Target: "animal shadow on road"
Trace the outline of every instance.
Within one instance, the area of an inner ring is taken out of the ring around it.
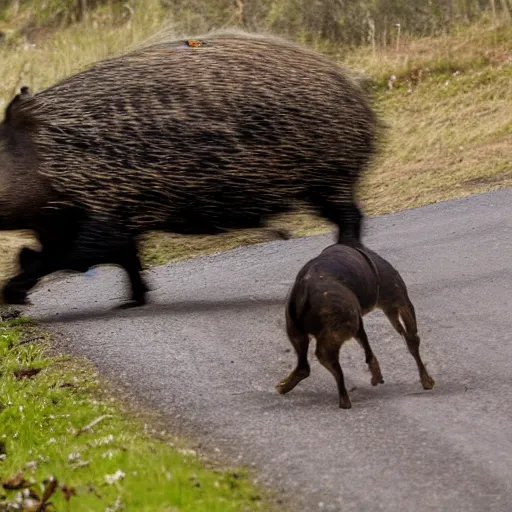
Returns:
[[[356,382],[347,377],[347,387],[350,391],[359,410],[381,406],[385,406],[389,403],[399,402],[412,399],[437,403],[445,398],[460,396],[469,392],[462,383],[441,381],[433,393],[425,393],[421,388],[421,384],[414,379],[409,382],[400,382],[394,383],[390,381],[378,388],[372,387],[369,382],[365,384],[359,374]],[[288,410],[296,409],[302,411],[300,414],[304,414],[304,409],[308,410],[308,416],[313,410],[316,414],[322,411],[331,410],[338,415],[339,407],[333,407],[332,403],[337,395],[335,391],[326,389],[315,383],[311,389],[298,389],[294,396],[289,395],[283,400],[282,396],[277,395],[274,400],[274,390],[261,393],[261,402],[266,403],[265,411],[282,409],[284,407]]]
[[[234,312],[241,312],[254,309],[273,307],[284,307],[284,297],[260,298],[243,297],[220,300],[190,300],[168,303],[152,303],[143,307],[126,310],[115,308],[107,308],[99,306],[95,308],[87,307],[73,311],[67,311],[48,314],[44,312],[37,316],[37,320],[43,323],[71,323],[79,321],[94,321],[98,319],[133,318],[168,316],[202,312],[206,313],[227,310]]]

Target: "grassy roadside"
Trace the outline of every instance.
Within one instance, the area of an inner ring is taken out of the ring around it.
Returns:
[[[365,50],[351,53],[346,59],[347,65],[363,67],[376,79],[377,105],[390,127],[386,147],[378,165],[367,176],[361,192],[361,197],[369,213],[373,215],[387,213],[506,186],[512,185],[512,37],[512,25],[478,24],[446,37],[404,41],[399,49],[374,55]]]
[[[128,416],[121,405],[104,393],[93,369],[83,362],[49,355],[46,342],[35,327],[22,319],[0,324],[0,510],[11,510],[7,504],[19,501],[26,494],[41,498],[45,488],[52,490],[51,476],[59,482],[50,498],[58,510],[119,510],[128,504],[126,510],[174,511],[179,510],[265,510],[270,506],[251,485],[246,473],[211,469],[186,447],[171,446],[165,435],[160,440],[144,431],[143,419]],[[360,196],[368,215],[376,215],[512,185],[512,31],[511,26],[482,23],[445,37],[402,40],[398,48],[373,51],[370,47],[338,55],[339,60],[356,70],[363,70],[375,80],[376,104],[390,127],[385,152],[365,180]],[[161,23],[156,1],[149,0],[147,10],[140,11],[128,25],[96,28],[76,25],[43,37],[32,45],[0,48],[0,110],[21,84],[29,84],[35,91],[90,63],[133,44],[151,34]],[[266,232],[245,231],[218,237],[187,237],[153,234],[144,243],[143,259],[146,266],[268,240]],[[0,280],[12,272],[12,258],[20,244],[34,244],[30,236],[0,233]],[[295,215],[276,220],[276,226],[288,228],[296,237],[326,231],[329,226],[307,215]],[[104,418],[79,435],[79,430],[100,418]]]
[[[248,475],[237,468],[230,471],[209,466],[194,450],[162,432],[157,434],[144,426],[144,418],[126,412],[120,403],[112,398],[87,362],[49,354],[46,335],[24,318],[0,322],[0,510],[57,510],[90,511],[94,510],[117,511],[245,511],[270,510],[272,502],[250,483]],[[44,493],[55,508],[41,508]]]

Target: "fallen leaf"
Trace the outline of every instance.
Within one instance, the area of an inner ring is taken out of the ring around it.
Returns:
[[[3,322],[10,320],[16,319],[20,317],[21,315],[21,311],[16,310],[12,310],[14,311],[7,312],[0,315],[0,320]]]
[[[72,462],[76,462],[80,460],[81,456],[79,452],[73,452],[68,455],[68,461],[72,463]]]
[[[61,487],[61,489],[64,495],[66,501],[69,502],[71,498],[71,497],[76,495],[76,492],[74,488],[73,487],[69,487],[66,485],[65,485]]]
[[[72,469],[74,470],[82,468],[88,466],[90,463],[90,461],[78,461],[78,462],[72,465],[71,468]]]
[[[123,471],[119,470],[117,470],[115,474],[109,475],[105,475],[105,479],[107,483],[111,485],[116,482],[125,477],[126,475]]]
[[[23,511],[26,512],[39,512],[45,510],[46,510],[45,505],[39,500],[38,500],[30,498],[24,500],[22,504],[23,506]]]
[[[19,380],[21,380],[25,378],[31,378],[38,374],[41,370],[42,369],[33,368],[31,369],[22,369],[16,370],[13,372],[15,377]]]
[[[194,450],[192,449],[180,448],[182,449],[177,449],[178,452],[183,455],[187,455],[196,456],[197,454],[198,453]]]
[[[24,477],[24,473],[23,472],[19,472],[18,474],[5,481],[3,484],[3,487],[8,490],[16,490],[24,488],[29,487],[29,485],[27,481],[22,477]]]

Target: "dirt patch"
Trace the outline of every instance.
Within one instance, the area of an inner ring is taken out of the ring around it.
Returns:
[[[487,176],[474,178],[466,181],[464,185],[470,187],[484,185],[492,186],[496,185],[500,185],[511,180],[512,180],[512,168],[511,171],[503,173],[496,175]]]

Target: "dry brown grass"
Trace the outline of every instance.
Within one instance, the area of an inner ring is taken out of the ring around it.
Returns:
[[[16,255],[23,246],[28,246],[37,249],[39,245],[29,233],[9,232],[0,232],[0,283],[9,276],[14,274],[17,270],[17,266],[14,260]]]
[[[368,212],[373,215],[417,206],[512,184],[512,31],[510,25],[474,27],[462,33],[436,40],[430,38],[405,43],[401,51],[366,57],[366,64],[371,70],[373,61],[381,88],[386,87],[378,96],[378,106],[390,126],[386,148],[379,164],[367,177],[362,194]],[[349,62],[354,62],[358,55],[350,57]],[[392,75],[397,78],[387,85]]]
[[[351,68],[365,72],[377,80],[376,104],[389,129],[383,153],[374,167],[367,175],[361,187],[360,198],[368,215],[379,215],[512,185],[512,31],[510,25],[495,26],[481,24],[447,37],[403,41],[400,48],[374,53],[368,47],[344,56],[343,61]],[[172,260],[264,241],[264,233],[241,232],[217,237],[181,237],[158,234],[151,236],[145,246],[144,257],[146,264],[161,263]],[[328,224],[308,215],[303,214],[276,219],[275,225],[288,228],[296,236],[325,232],[330,228]],[[387,84],[393,74],[396,78],[391,89]]]
[[[512,185],[512,29],[510,25],[480,24],[447,37],[402,41],[400,47],[374,53],[369,47],[344,55],[342,60],[355,70],[363,70],[376,80],[376,105],[389,128],[384,151],[374,167],[365,178],[360,195],[367,214],[376,215],[424,205],[438,201]],[[17,86],[26,81],[36,89],[49,85],[59,78],[95,60],[117,51],[151,34],[160,24],[158,13],[149,9],[128,27],[104,29],[100,35],[80,27],[65,29],[37,45],[13,52],[0,51],[0,73],[4,79],[0,91],[0,98],[7,102]],[[268,240],[266,232],[245,231],[216,237],[182,237],[155,233],[145,241],[143,255],[145,264],[150,265]],[[275,224],[288,229],[297,236],[321,232],[330,228],[327,224],[307,215],[296,215],[276,220]],[[5,269],[19,243],[17,237],[1,235],[0,268]],[[393,75],[392,87],[387,85]]]

